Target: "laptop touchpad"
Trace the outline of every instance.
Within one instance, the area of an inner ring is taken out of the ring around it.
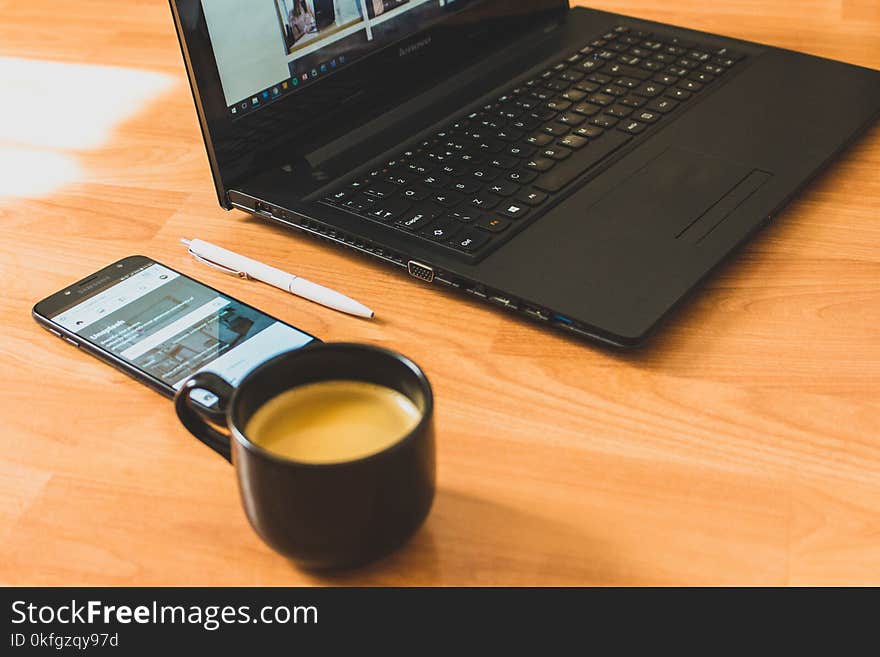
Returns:
[[[771,175],[743,164],[704,154],[682,150],[674,147],[665,151],[631,176],[605,197],[590,211],[604,217],[615,217],[616,221],[632,219],[639,225],[652,233],[698,242],[722,222],[737,207],[769,179]]]

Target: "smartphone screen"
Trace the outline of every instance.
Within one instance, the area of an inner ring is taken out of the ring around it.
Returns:
[[[116,279],[107,280],[91,289],[81,283],[73,291],[77,296],[44,318],[76,337],[76,342],[85,343],[161,383],[169,394],[179,388],[191,375],[204,370],[216,373],[234,386],[249,372],[262,363],[283,352],[302,347],[314,341],[314,337],[156,262],[143,258],[133,266],[121,264],[132,260],[121,261],[116,267],[129,270]],[[192,399],[211,407],[217,400],[210,392],[194,391]],[[73,296],[72,291],[63,291],[46,301]],[[112,266],[100,273],[105,274],[114,270]],[[34,312],[42,315],[40,303]]]

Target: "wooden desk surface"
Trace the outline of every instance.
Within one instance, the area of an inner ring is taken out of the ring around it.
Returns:
[[[878,125],[707,285],[648,348],[628,355],[603,351],[420,285],[404,274],[218,208],[166,2],[81,1],[61,18],[56,2],[0,0],[0,253],[2,337],[0,341],[0,583],[94,585],[499,584],[880,584],[880,135]],[[357,340],[394,347],[424,365],[438,396],[439,493],[430,518],[411,543],[386,560],[355,572],[321,577],[301,572],[263,545],[244,520],[231,468],[181,429],[167,400],[42,331],[29,316],[33,302],[101,266],[135,251],[149,255],[329,340]],[[880,5],[874,0],[780,0],[772,3],[596,0],[591,5],[880,68]],[[347,292],[377,309],[379,319],[371,323],[347,318],[264,287],[226,277],[191,262],[177,239],[195,233],[251,253]]]

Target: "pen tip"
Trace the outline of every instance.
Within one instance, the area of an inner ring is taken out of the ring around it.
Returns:
[[[180,240],[182,244],[188,246],[191,244],[191,240],[186,238],[181,238]]]

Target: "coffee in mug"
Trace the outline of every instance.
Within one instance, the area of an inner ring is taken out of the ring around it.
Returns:
[[[392,388],[369,382],[345,380],[308,383],[284,392],[266,402],[250,418],[245,428],[245,435],[255,444],[280,457],[300,462],[322,464],[343,462],[363,458],[382,451],[402,439],[414,429],[421,417],[421,412],[409,398]]]

